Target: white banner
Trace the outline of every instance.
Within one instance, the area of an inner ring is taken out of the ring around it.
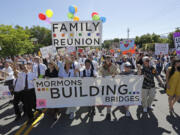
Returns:
[[[49,46],[41,48],[40,49],[42,56],[42,58],[48,58],[50,53],[51,56],[53,56],[57,55],[56,47],[52,45],[50,46]]]
[[[156,43],[155,46],[155,54],[158,55],[164,55],[168,54],[169,46],[167,43]]]
[[[100,46],[102,42],[102,22],[100,21],[68,21],[66,22],[52,22],[52,44],[59,47],[76,46]]]
[[[36,96],[37,100],[36,102],[37,104],[37,108],[53,108],[74,107],[83,106],[106,105],[118,106],[127,105],[140,105],[141,103],[141,92],[143,80],[143,76],[131,75],[127,76],[117,76],[114,78],[110,77],[101,78],[103,77],[95,78],[66,78],[62,79],[58,78],[48,79],[40,79],[35,81]]]

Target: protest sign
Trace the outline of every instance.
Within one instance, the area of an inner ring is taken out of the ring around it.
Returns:
[[[76,51],[76,48],[73,46],[68,46],[67,48],[67,52],[70,53],[72,53]]]
[[[0,99],[7,99],[12,98],[12,96],[9,90],[8,86],[0,85]]]
[[[62,48],[58,49],[58,54],[63,55],[66,53],[66,48]]]
[[[8,73],[4,72],[5,71],[0,71],[0,80],[7,80],[5,79],[9,76]]]
[[[173,37],[174,35],[174,41],[177,55],[180,55],[180,32],[175,32],[177,33],[174,33]]]
[[[57,78],[47,79],[41,79],[37,80],[34,82],[36,94],[37,102],[37,108],[53,108],[74,107],[83,106],[106,105],[112,105],[116,106],[127,105],[140,105],[141,103],[141,92],[143,80],[143,76],[131,75],[127,76],[117,76],[113,78],[111,76],[107,77],[89,78],[72,78],[67,78],[61,79]]]
[[[164,55],[168,54],[169,46],[167,43],[156,43],[155,46],[155,54],[158,55]]]
[[[50,54],[52,56],[58,55],[57,54],[56,47],[54,46],[49,46],[41,48],[40,49],[42,55],[42,58],[48,58]]]
[[[123,54],[132,53],[130,54],[135,54],[136,52],[136,46],[134,40],[129,39],[129,40],[120,41],[120,49]]]
[[[69,21],[65,22],[52,22],[52,41],[53,45],[60,47],[75,46],[100,46],[102,41],[102,22],[100,21]]]

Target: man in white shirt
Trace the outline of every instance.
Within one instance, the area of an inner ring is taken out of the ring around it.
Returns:
[[[14,81],[14,96],[13,103],[16,116],[16,117],[15,121],[19,120],[21,118],[21,114],[18,104],[21,102],[23,102],[24,105],[24,99],[23,101],[24,97],[24,72],[23,74],[22,69],[19,69],[22,71],[17,71],[18,73],[17,77]],[[25,108],[23,108],[24,110],[25,112]]]
[[[40,62],[40,59],[37,55],[37,58],[36,56],[34,60],[35,64],[33,66],[33,71],[36,75],[37,78],[43,78],[45,74],[46,69],[47,69],[46,65]]]
[[[25,63],[23,73],[24,73],[23,80],[24,92],[24,96],[25,108],[27,115],[29,119],[28,123],[32,123],[34,119],[33,118],[33,114],[32,110],[33,108],[36,109],[36,99],[34,85],[33,81],[37,78],[35,73],[33,72],[32,71],[32,63],[29,62],[27,65]]]
[[[8,61],[6,61],[5,66],[2,70],[2,72],[4,72],[7,76],[5,81],[5,85],[7,85],[8,86],[11,93],[12,95],[13,87],[13,80],[15,79],[14,76],[14,72],[12,68],[10,66]]]

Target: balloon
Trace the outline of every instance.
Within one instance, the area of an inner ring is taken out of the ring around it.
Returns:
[[[51,18],[53,15],[53,11],[51,9],[47,9],[49,10],[46,10],[46,13],[47,17]]]
[[[73,19],[74,17],[75,16],[71,13],[68,13],[68,17],[69,19]]]
[[[77,6],[74,6],[75,10],[75,13],[77,13]]]
[[[94,21],[96,21],[100,19],[99,15],[94,15],[93,18]]]
[[[46,21],[49,25],[51,23],[50,18],[46,18],[45,22]]]
[[[98,15],[98,13],[97,12],[93,12],[92,14],[92,18],[94,15]]]
[[[73,14],[75,13],[75,10],[74,6],[69,6],[69,12]]]
[[[39,19],[44,21],[45,19],[46,21],[46,15],[42,14],[44,13],[39,13]]]
[[[73,21],[79,21],[79,17],[75,16],[73,19]]]
[[[100,19],[104,24],[106,22],[106,18],[104,17],[100,17]]]

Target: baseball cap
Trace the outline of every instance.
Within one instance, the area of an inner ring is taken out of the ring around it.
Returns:
[[[124,66],[127,67],[131,67],[131,66],[130,62],[125,62]]]

